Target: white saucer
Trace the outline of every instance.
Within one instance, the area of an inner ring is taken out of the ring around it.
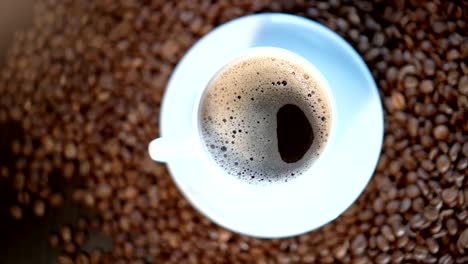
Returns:
[[[221,226],[240,233],[258,237],[280,237],[296,235],[312,230],[334,219],[353,203],[364,189],[372,175],[379,157],[383,136],[383,115],[381,103],[375,82],[367,66],[355,50],[341,37],[322,25],[304,18],[283,14],[261,14],[248,16],[234,20],[215,29],[194,45],[176,67],[170,80],[162,103],[160,124],[162,137],[179,138],[188,138],[192,127],[192,112],[196,97],[209,81],[216,71],[248,48],[260,46],[269,46],[283,48],[298,54],[313,63],[327,80],[334,94],[336,107],[339,118],[335,144],[331,152],[328,169],[320,176],[323,180],[323,186],[303,186],[304,192],[299,195],[285,195],[282,203],[272,204],[245,201],[239,191],[239,200],[233,195],[237,192],[230,186],[213,186],[208,182],[204,182],[204,175],[209,172],[196,157],[174,160],[167,164],[170,172],[178,187],[189,201],[203,214]],[[233,193],[229,201],[219,195],[229,191]]]

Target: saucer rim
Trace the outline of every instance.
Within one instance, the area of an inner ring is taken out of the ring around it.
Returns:
[[[333,220],[351,206],[366,188],[375,170],[377,164],[383,141],[383,110],[376,84],[369,69],[361,57],[347,41],[337,34],[318,22],[294,15],[277,13],[264,13],[262,14],[255,14],[242,17],[232,20],[218,27],[202,38],[186,53],[174,70],[168,83],[166,92],[165,92],[161,106],[160,121],[161,132],[162,136],[168,136],[167,127],[167,123],[172,119],[164,117],[171,115],[166,99],[169,90],[177,90],[173,86],[173,80],[180,73],[182,62],[191,59],[190,55],[193,50],[197,49],[202,42],[211,35],[225,29],[232,24],[251,19],[253,23],[257,23],[254,19],[269,18],[277,18],[291,20],[287,23],[298,23],[298,21],[311,24],[316,29],[328,31],[325,34],[331,35],[335,41],[341,42],[338,44],[345,50],[360,67],[359,72],[364,75],[367,82],[367,88],[372,94],[372,99],[378,99],[378,104],[379,108],[375,110],[380,112],[381,119],[377,120],[379,124],[379,128],[375,129],[376,133],[380,131],[380,140],[377,154],[369,155],[372,159],[374,155],[374,160],[372,168],[366,181],[358,195],[347,207],[327,222],[327,223]],[[285,237],[302,234],[310,231],[320,226],[313,226],[309,228],[301,228],[304,230],[285,233],[279,233],[271,235],[262,233],[263,234],[248,231],[232,222],[228,224],[229,221],[221,220],[215,216],[215,212],[201,205],[201,203],[194,201],[194,196],[185,188],[189,188],[176,176],[175,161],[171,161],[166,164],[172,178],[183,195],[190,203],[194,207],[201,213],[209,219],[217,224],[235,232],[251,236],[268,238],[277,237]],[[311,29],[308,29],[313,34],[318,34]],[[255,45],[251,45],[247,48],[255,47]],[[196,164],[195,159],[191,163]],[[220,204],[219,208],[223,208],[222,204]],[[203,173],[203,168],[199,168]],[[324,222],[321,226],[326,225]],[[192,172],[196,170],[195,167]]]

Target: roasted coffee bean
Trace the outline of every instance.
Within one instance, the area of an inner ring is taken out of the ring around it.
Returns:
[[[62,240],[63,241],[67,243],[71,241],[72,239],[72,232],[70,227],[68,226],[62,226],[60,230],[60,236]]]

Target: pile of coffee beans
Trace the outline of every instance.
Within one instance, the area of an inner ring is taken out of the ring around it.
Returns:
[[[324,1],[240,0],[232,1],[188,0],[182,1],[38,0],[32,29],[17,34],[7,57],[7,63],[0,71],[0,135],[8,130],[8,164],[0,162],[1,181],[10,185],[15,197],[9,209],[10,216],[19,220],[31,214],[41,216],[51,213],[68,198],[97,212],[97,217],[82,222],[79,226],[65,226],[49,237],[49,244],[62,250],[59,263],[330,263],[340,262],[350,263],[468,263],[468,118],[468,54],[467,35],[468,7],[465,1],[397,1],[334,0]],[[294,13],[321,22],[348,40],[364,58],[378,84],[385,111],[385,135],[383,151],[373,178],[357,202],[335,221],[310,233],[287,239],[261,240],[234,234],[215,225],[195,211],[177,190],[164,167],[151,161],[147,154],[147,143],[158,134],[159,107],[167,80],[175,64],[193,43],[217,25],[243,15],[266,11]],[[90,252],[81,248],[90,230],[97,230],[111,237],[114,245],[109,253],[95,248]],[[64,192],[64,186],[73,186],[74,192]]]

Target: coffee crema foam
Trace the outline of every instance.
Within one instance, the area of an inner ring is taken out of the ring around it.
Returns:
[[[305,172],[319,155],[327,141],[331,118],[327,96],[321,89],[311,73],[300,64],[276,55],[257,55],[238,60],[219,72],[210,82],[202,99],[202,104],[199,112],[202,135],[206,148],[220,167],[230,174],[250,183],[257,184],[287,181]],[[304,113],[312,128],[314,138],[311,146],[305,154],[298,162],[288,163],[282,160],[278,149],[277,128],[277,111],[286,104],[292,104],[298,106]]]

